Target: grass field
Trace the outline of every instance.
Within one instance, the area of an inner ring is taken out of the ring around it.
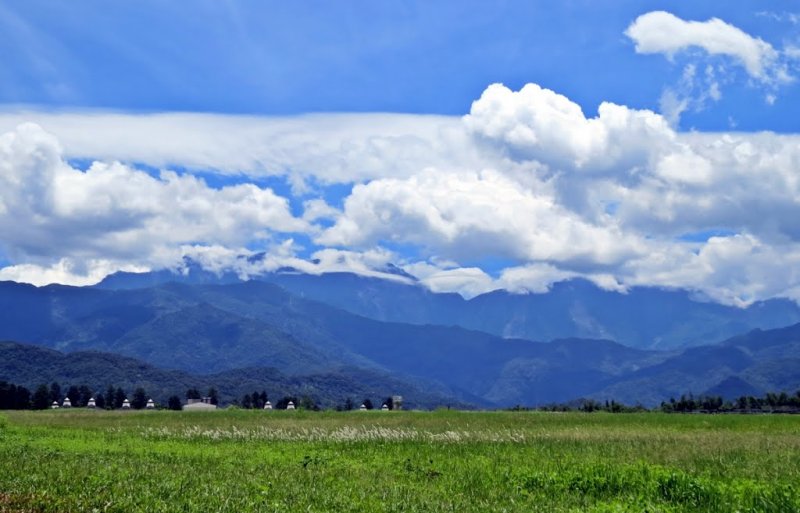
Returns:
[[[177,412],[105,412],[59,411],[0,413],[0,511],[117,511],[121,512],[246,511],[436,511],[465,512],[475,511],[714,512],[800,512],[800,416],[775,416],[481,412],[289,412],[285,411]]]

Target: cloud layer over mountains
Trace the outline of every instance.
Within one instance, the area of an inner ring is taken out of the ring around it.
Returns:
[[[654,285],[695,288],[718,300],[733,303],[780,295],[797,297],[800,230],[795,220],[800,218],[800,137],[767,133],[678,133],[657,113],[604,102],[591,117],[570,99],[532,83],[516,92],[496,83],[486,90],[463,119],[400,115],[340,115],[274,119],[245,119],[239,129],[231,116],[193,115],[190,123],[175,115],[172,126],[159,117],[92,114],[30,115],[41,124],[21,124],[0,138],[0,222],[5,252],[14,264],[0,271],[0,276],[38,283],[53,281],[88,283],[115,269],[135,269],[175,265],[183,254],[218,248],[218,254],[232,257],[262,247],[284,264],[296,256],[291,238],[305,235],[339,264],[367,251],[407,265],[432,284],[449,275],[447,289],[473,293],[498,287],[537,290],[565,276],[582,275],[607,286]],[[171,165],[197,170],[204,154],[209,154],[207,172],[245,174],[250,177],[281,176],[296,187],[284,198],[268,187],[245,182],[214,187],[190,172],[170,172]],[[466,263],[491,259],[511,263],[492,275],[480,269],[456,271]],[[338,184],[354,184],[337,207],[323,200],[325,189]],[[227,160],[225,140],[247,148],[249,165]],[[70,164],[71,159],[88,158],[100,147],[104,157],[82,170]],[[160,173],[146,172],[143,165],[165,165]],[[289,200],[302,202],[302,211],[293,212]],[[108,159],[118,150],[128,163]],[[6,130],[14,116],[0,120]]]
[[[0,254],[6,259],[0,278],[36,283],[93,284],[111,271],[179,267],[187,254],[215,271],[231,267],[244,276],[288,265],[313,273],[342,270],[373,274],[392,261],[436,291],[456,291],[469,296],[497,288],[537,292],[564,278],[583,276],[604,287],[620,290],[637,285],[687,288],[726,304],[741,304],[772,297],[800,298],[800,138],[797,134],[678,131],[669,115],[604,101],[589,113],[568,97],[531,82],[516,91],[498,83],[488,86],[463,117],[392,114],[320,114],[278,118],[207,114],[14,111],[0,114]],[[639,16],[625,31],[639,53],[661,53],[669,57],[692,48],[732,61],[770,91],[793,80],[787,60],[789,55],[723,21],[687,22],[668,13],[656,12]],[[267,257],[253,261],[239,257],[264,250]]]

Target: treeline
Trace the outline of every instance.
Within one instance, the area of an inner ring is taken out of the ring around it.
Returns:
[[[746,396],[741,396],[734,401],[725,401],[721,396],[701,396],[696,398],[691,395],[683,396],[676,400],[672,398],[668,401],[662,402],[660,406],[661,411],[685,413],[698,412],[719,413],[730,412],[744,413],[753,412],[784,413],[800,413],[800,390],[791,396],[785,392],[776,393],[772,392],[766,394],[762,397]]]
[[[531,411],[568,412],[572,411],[591,412],[595,412],[604,411],[614,413],[628,413],[649,411],[647,408],[641,405],[630,406],[613,400],[602,402],[590,399],[582,399],[566,403],[550,403],[533,408],[526,407],[518,405],[510,409],[512,411]]]
[[[307,410],[318,411],[322,409],[318,403],[312,397],[305,395],[299,397],[292,395],[286,395],[281,398],[274,404],[270,402],[270,406],[275,409],[286,409],[290,402],[297,408]],[[250,394],[245,394],[239,399],[234,400],[231,404],[234,406],[245,409],[264,409],[270,398],[264,389],[261,392],[255,391]],[[367,410],[371,410],[375,408],[373,401],[369,398],[365,398],[360,402],[355,402],[352,398],[348,397],[344,402],[335,406],[335,411],[349,411],[362,408]],[[380,404],[381,410],[385,406],[387,410],[392,410],[401,406],[395,403],[394,398],[390,396],[384,399]],[[191,398],[199,398],[199,396]]]
[[[126,398],[131,409],[145,409],[150,398],[145,389],[141,387],[136,388],[130,398],[122,387],[108,386],[104,392],[96,392],[86,385],[63,387],[57,382],[39,385],[33,392],[23,386],[0,380],[0,410],[22,410],[33,409],[38,410],[49,409],[55,404],[61,407],[67,397],[72,407],[86,407],[92,399],[96,408],[110,410],[123,408]],[[276,409],[286,409],[291,401],[295,408],[316,411],[321,409],[320,404],[307,394],[300,397],[292,395],[286,395],[269,405]],[[247,394],[231,402],[232,406],[245,409],[263,409],[269,400],[267,392],[263,390]],[[186,390],[185,396],[187,400],[202,400],[214,405],[220,405],[218,390],[210,387],[204,396],[196,387]],[[357,404],[352,398],[348,398],[334,408],[339,411],[345,411],[363,408],[370,410],[374,408],[372,399],[366,398]],[[176,410],[183,410],[183,401],[179,395],[171,395],[165,404],[156,406]],[[393,409],[401,405],[394,403],[393,397],[388,397],[378,404],[380,408]]]
[[[602,402],[589,399],[583,399],[566,403],[552,403],[533,408],[518,406],[512,407],[510,411],[552,411],[561,412],[576,411],[589,412],[602,411],[614,413],[629,413],[634,412],[657,411],[668,413],[800,413],[800,390],[791,396],[785,392],[776,393],[772,392],[766,394],[762,397],[742,396],[733,401],[725,400],[720,396],[704,396],[682,395],[679,399],[671,398],[652,410],[640,405],[631,406],[611,400]]]
[[[4,381],[0,381],[0,409],[20,410],[29,409],[39,410],[51,408],[55,404],[60,406],[64,404],[64,400],[68,398],[72,407],[86,407],[92,398],[96,408],[105,409],[120,409],[128,397],[127,393],[120,387],[109,386],[104,393],[96,393],[89,387],[85,385],[74,385],[64,388],[58,383],[54,382],[49,385],[41,384],[32,392],[25,387]],[[140,387],[135,389],[128,403],[132,409],[142,409],[146,407],[149,397],[144,389]]]

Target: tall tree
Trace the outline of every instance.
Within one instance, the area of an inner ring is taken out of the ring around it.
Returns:
[[[50,403],[55,402],[60,404],[63,398],[62,397],[61,387],[58,382],[53,382],[50,386],[49,395],[49,399]]]
[[[80,396],[76,399],[77,403],[76,406],[82,407],[86,407],[90,398],[94,395],[92,391],[87,385],[81,385],[78,390]]]
[[[114,393],[114,401],[113,399],[114,408],[117,409],[121,408],[126,398],[126,395],[124,391],[121,387],[118,387]]]
[[[0,381],[0,409],[18,410],[23,409],[27,409],[31,407],[30,403],[31,399],[29,390],[25,387],[16,385],[5,381]]]
[[[218,395],[218,391],[213,387],[211,387],[208,391],[208,396],[210,399],[210,403],[214,405],[218,405],[219,401]]]
[[[175,410],[179,411],[183,409],[182,405],[181,400],[177,395],[173,395],[169,397],[168,402],[168,408],[171,410]]]
[[[71,385],[67,390],[65,397],[69,398],[72,405],[76,407],[80,405],[80,399],[81,399],[78,387],[75,385]]]
[[[49,408],[52,402],[50,399],[50,390],[46,384],[40,384],[34,393],[32,404],[33,408],[40,410]]]
[[[105,399],[104,401],[106,409],[115,409],[115,390],[113,386],[109,385],[105,394]]]
[[[144,387],[137,387],[134,392],[131,403],[131,407],[135,409],[141,409],[145,408],[148,399]]]

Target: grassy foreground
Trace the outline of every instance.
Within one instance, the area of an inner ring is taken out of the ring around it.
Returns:
[[[202,413],[187,412],[103,412],[99,411],[0,412],[0,511],[116,511],[120,512],[247,511],[449,511],[736,512],[800,512],[800,416],[708,416],[704,415],[471,412],[331,412],[241,411]]]

